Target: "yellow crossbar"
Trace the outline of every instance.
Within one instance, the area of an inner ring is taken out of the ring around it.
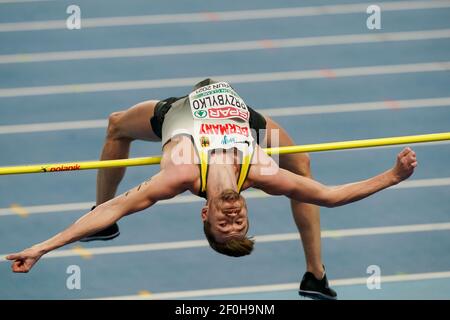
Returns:
[[[377,147],[382,146],[421,143],[450,140],[450,131],[444,133],[440,133],[394,137],[371,139],[347,141],[302,145],[272,148],[268,148],[264,149],[267,154],[284,154],[310,152],[318,152],[347,149]],[[118,167],[152,165],[160,163],[161,156],[154,156],[152,157],[146,157],[116,160],[96,161],[89,161],[65,163],[43,164],[5,167],[0,167],[0,175],[36,173],[56,172]]]

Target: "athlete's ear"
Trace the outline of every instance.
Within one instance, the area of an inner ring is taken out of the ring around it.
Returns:
[[[202,207],[201,213],[201,217],[203,222],[207,220],[208,214],[208,203],[206,203],[205,206]]]

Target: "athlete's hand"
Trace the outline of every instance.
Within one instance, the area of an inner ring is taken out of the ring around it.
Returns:
[[[8,255],[5,259],[13,261],[12,266],[12,271],[18,273],[27,273],[40,258],[43,254],[41,251],[34,248],[30,248],[21,252]]]
[[[395,178],[396,183],[400,182],[410,177],[413,173],[418,163],[416,158],[416,154],[411,148],[407,147],[401,151],[398,155],[396,164],[392,170]]]

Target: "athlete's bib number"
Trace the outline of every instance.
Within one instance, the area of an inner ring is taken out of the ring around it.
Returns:
[[[248,121],[249,119],[249,112],[245,103],[227,82],[221,82],[202,87],[196,90],[189,95],[190,106],[192,113],[194,119],[222,119],[239,118]]]

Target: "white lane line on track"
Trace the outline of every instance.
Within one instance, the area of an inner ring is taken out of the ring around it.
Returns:
[[[136,300],[149,299],[153,300],[164,299],[180,299],[217,296],[238,294],[261,293],[296,290],[299,288],[299,283],[286,283],[266,285],[261,285],[234,287],[193,290],[153,293],[149,296],[133,295],[116,296],[96,298],[94,298],[100,300]],[[393,275],[382,275],[382,283],[388,283],[414,281],[450,278],[450,271],[443,271],[441,272],[432,272],[411,274]],[[356,285],[366,285],[367,281],[367,277],[361,277],[359,278],[349,278],[330,280],[330,286],[334,287]]]
[[[365,3],[351,4],[329,5],[305,7],[278,8],[234,11],[188,13],[153,15],[128,16],[93,18],[83,18],[82,23],[82,28],[110,27],[125,26],[150,25],[190,23],[197,23],[225,21],[233,21],[265,19],[274,19],[298,17],[346,14],[358,13],[365,14],[367,7],[374,3],[366,2]],[[416,10],[443,8],[450,8],[450,1],[446,0],[431,0],[429,1],[403,1],[383,2],[378,4],[383,12],[393,11]],[[66,28],[66,20],[48,20],[42,21],[3,23],[0,24],[0,32],[30,31],[64,29]]]
[[[22,206],[24,210],[26,210],[29,215],[60,212],[79,211],[89,210],[89,208],[95,203],[91,202],[81,202],[77,203],[67,203],[46,205],[30,206]],[[398,189],[433,187],[450,186],[450,177],[446,178],[423,179],[407,180],[393,187],[389,188],[393,190]],[[203,202],[205,199],[192,195],[181,195],[172,199],[159,202],[157,205],[179,204],[188,203]],[[243,196],[247,199],[254,199],[271,197],[271,196],[259,190],[253,190],[249,191],[244,191]],[[18,216],[11,208],[0,208],[0,217],[5,216]]]
[[[353,103],[326,105],[289,107],[258,109],[260,111],[265,115],[275,117],[299,115],[303,116],[308,115],[325,114],[329,114],[347,112],[375,111],[382,110],[395,110],[416,108],[437,107],[446,107],[450,106],[450,97],[444,97],[440,98],[419,99],[401,100],[379,101],[371,102]]]
[[[450,61],[443,61],[441,62],[435,62],[408,64],[365,66],[330,69],[298,70],[294,71],[244,74],[220,75],[212,75],[200,77],[195,77],[128,81],[89,83],[83,83],[63,85],[40,86],[7,88],[0,89],[0,98],[32,96],[45,95],[86,93],[131,90],[182,87],[189,87],[200,80],[209,77],[220,79],[236,84],[239,83],[253,83],[283,81],[349,77],[383,75],[428,72],[440,72],[450,70]]]
[[[19,125],[8,125],[0,126],[0,134],[10,134],[25,133],[46,132],[53,131],[76,130],[85,129],[106,128],[108,121],[104,119],[100,119],[96,120],[69,121],[58,122],[42,123],[25,124]]]
[[[442,223],[406,225],[380,227],[360,228],[333,230],[325,230],[321,232],[321,238],[335,238],[361,236],[369,236],[391,234],[398,234],[420,232],[429,232],[450,230],[450,222]],[[92,256],[108,254],[119,254],[167,250],[174,250],[195,248],[204,247],[208,247],[208,242],[205,240],[186,240],[182,241],[165,242],[115,246],[93,247],[86,248]],[[267,243],[283,241],[292,241],[301,239],[296,231],[295,233],[272,234],[255,236],[255,241],[259,243]],[[54,250],[41,258],[57,258],[79,256],[79,253],[72,249]],[[0,254],[0,262],[6,262],[5,256],[8,254]]]
[[[450,97],[442,97],[440,98],[417,99],[405,100],[397,100],[369,102],[308,106],[299,106],[275,108],[262,108],[257,110],[263,114],[272,117],[317,115],[318,114],[330,114],[346,112],[356,112],[386,110],[395,110],[416,108],[439,107],[450,107]],[[8,134],[27,133],[85,129],[107,128],[107,120],[103,119],[97,119],[95,120],[69,121],[59,122],[39,123],[12,125],[6,125],[0,126],[0,134]]]
[[[56,1],[54,0],[0,0],[0,4],[6,4],[21,3],[38,2],[43,2]]]
[[[414,41],[421,40],[442,39],[450,37],[450,29],[384,33],[368,34],[357,34],[326,36],[279,39],[270,39],[250,41],[228,42],[196,44],[164,46],[125,48],[69,51],[31,53],[25,53],[5,55],[0,55],[0,64],[24,63],[54,61],[82,60],[91,59],[121,58],[134,57],[168,55],[195,54],[225,52],[251,50],[260,50],[269,48],[291,48],[334,45],[368,43],[379,43],[399,41]]]

